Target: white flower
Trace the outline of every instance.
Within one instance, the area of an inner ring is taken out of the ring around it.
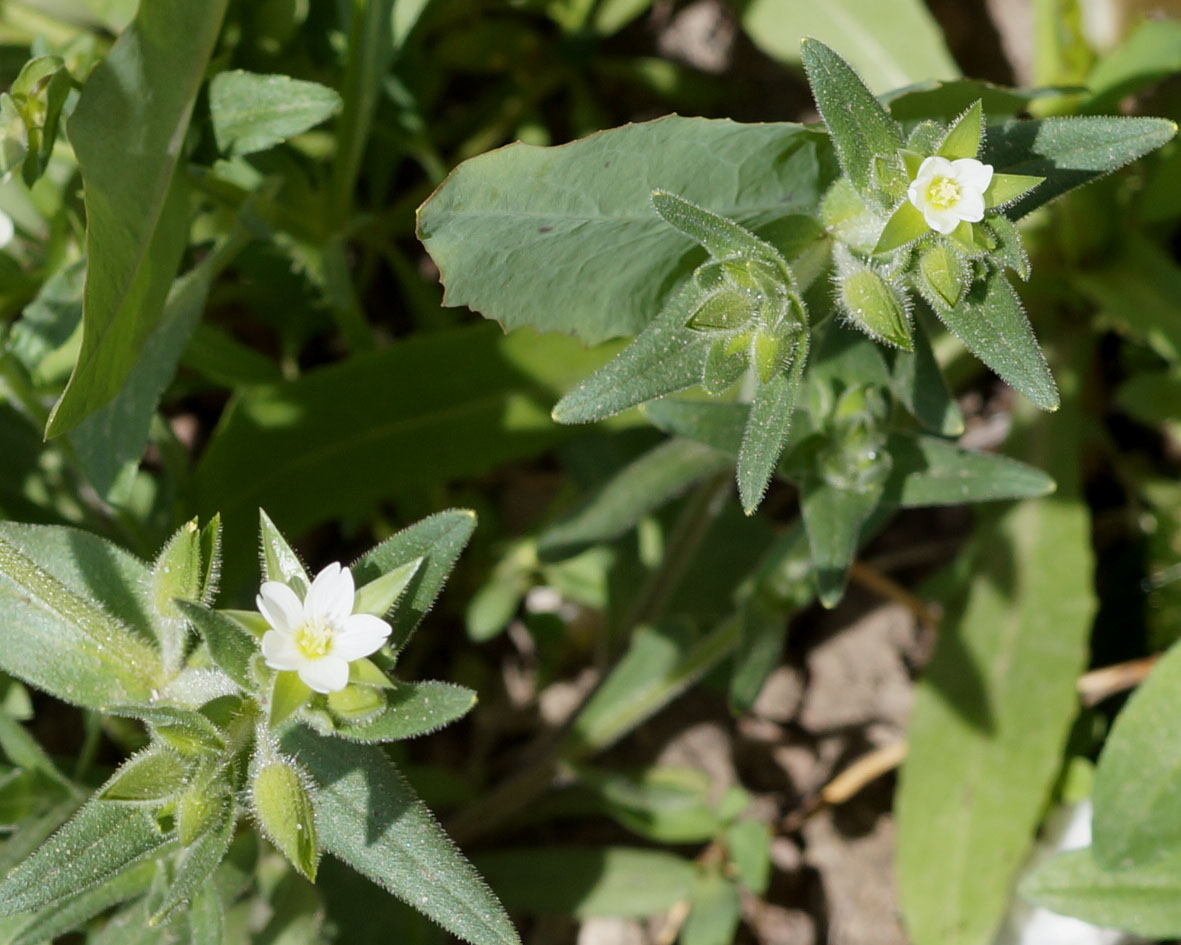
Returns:
[[[993,167],[972,158],[964,158],[951,161],[935,155],[924,160],[908,190],[908,200],[921,212],[928,226],[943,234],[950,234],[962,221],[977,222],[983,219],[985,208],[984,194],[991,182],[994,172]]]
[[[13,220],[4,211],[0,210],[0,249],[5,246],[14,238],[15,230]]]
[[[385,643],[391,632],[391,626],[377,616],[353,613],[355,593],[354,582],[350,570],[332,562],[314,578],[303,602],[287,584],[274,581],[263,582],[256,600],[259,611],[272,627],[262,637],[261,646],[267,666],[281,671],[296,671],[303,682],[316,692],[325,693],[343,689],[348,683],[350,662],[371,655]]]

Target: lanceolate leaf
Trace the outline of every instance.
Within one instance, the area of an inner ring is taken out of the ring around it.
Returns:
[[[376,748],[325,738],[296,727],[283,738],[283,746],[309,770],[316,784],[312,794],[322,847],[461,938],[476,945],[518,945],[519,939],[498,901],[383,754]]]
[[[841,489],[817,477],[808,477],[801,486],[800,508],[809,539],[820,602],[830,608],[838,603],[843,593],[849,569],[854,559],[863,527],[882,501],[882,487],[880,483],[860,491]]]
[[[187,0],[162,0],[141,5],[135,20],[90,75],[67,127],[84,182],[87,217],[87,278],[85,291],[82,346],[71,380],[49,419],[47,436],[63,434],[113,398],[132,369],[143,346],[157,323],[187,240],[189,208],[184,178],[176,172],[191,112],[221,24],[227,0],[192,3]]]
[[[890,378],[891,388],[907,409],[927,430],[947,436],[957,436],[964,431],[963,417],[956,402],[950,395],[931,348],[927,330],[919,330],[913,335],[914,352],[895,352]]]
[[[974,284],[955,308],[936,307],[936,312],[947,328],[961,340],[966,347],[1004,380],[1043,410],[1056,410],[1059,403],[1058,393],[1049,369],[1017,296],[1005,276],[992,270],[985,282]]]
[[[44,844],[12,870],[0,883],[0,915],[9,915],[40,909],[104,881],[130,865],[159,850],[169,841],[169,836],[161,832],[151,812],[140,807],[111,801],[92,800]]]
[[[610,337],[635,334],[655,316],[675,280],[689,272],[686,238],[662,220],[650,201],[652,190],[666,190],[750,229],[814,208],[832,173],[823,158],[824,138],[794,124],[739,124],[729,121],[671,116],[598,133],[570,144],[548,148],[514,144],[464,162],[419,210],[419,235],[441,270],[448,305],[467,305],[511,328],[529,324],[543,331],[567,331],[592,344]],[[691,258],[701,261],[700,249]]]
[[[223,859],[233,836],[235,822],[234,803],[228,795],[221,799],[221,807],[215,816],[211,817],[205,830],[188,846],[180,854],[172,881],[161,901],[153,903],[154,912],[148,923],[152,925],[162,924],[178,908],[190,900]]]
[[[250,669],[251,658],[258,652],[258,643],[235,621],[201,604],[183,601],[178,603],[178,607],[199,631],[207,646],[214,662],[233,680],[248,691],[255,684]]]
[[[407,739],[430,733],[463,717],[474,707],[477,701],[476,693],[465,687],[443,682],[427,681],[414,683],[398,682],[388,698],[388,707],[375,719],[364,724],[335,726],[334,732],[337,736],[356,742],[389,742]]]
[[[1108,871],[1097,866],[1091,847],[1060,854],[1036,869],[1019,887],[1020,895],[1038,905],[1104,928],[1116,928],[1152,940],[1176,938],[1181,932],[1181,865],[1176,859],[1152,865]]]
[[[749,515],[753,513],[763,498],[789,434],[795,402],[800,388],[808,351],[807,334],[802,332],[794,346],[795,351],[789,368],[776,374],[771,380],[760,385],[752,405],[737,459],[737,479],[740,498],[744,511]]]
[[[0,627],[0,668],[65,700],[94,708],[146,698],[161,682],[163,673],[158,653],[130,626],[111,613],[135,612],[145,603],[135,595],[147,582],[147,568],[105,541],[75,530],[45,526],[23,526],[0,524],[0,609],[6,616]]]
[[[1017,219],[1059,195],[1117,169],[1165,144],[1176,134],[1176,125],[1170,120],[1154,118],[1089,117],[1062,117],[1037,120],[1014,120],[989,128],[981,160],[994,166],[997,173],[1031,175],[1047,179],[1005,211],[1011,219]]]
[[[730,457],[692,440],[676,438],[662,443],[624,467],[574,513],[545,530],[538,539],[538,554],[544,559],[559,559],[568,557],[597,542],[616,538],[632,528],[642,517],[683,492],[695,482],[730,465]]]

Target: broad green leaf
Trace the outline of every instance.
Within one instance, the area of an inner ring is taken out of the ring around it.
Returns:
[[[161,900],[152,902],[153,912],[147,923],[152,926],[163,924],[180,908],[187,904],[211,875],[226,855],[235,828],[235,805],[231,797],[224,795],[217,798],[218,811],[208,821],[203,831],[179,853],[172,880]]]
[[[4,945],[41,945],[46,942],[57,941],[59,936],[76,928],[113,905],[135,898],[147,891],[158,868],[154,861],[138,863],[116,874],[105,882],[68,896],[44,908],[32,916],[21,916],[14,920],[20,930],[11,938],[0,938]]]
[[[1181,932],[1181,866],[1175,859],[1152,865],[1109,871],[1103,869],[1095,862],[1093,849],[1087,848],[1060,854],[1040,866],[1021,883],[1019,890],[1021,896],[1042,907],[1105,928],[1116,928],[1152,940],[1176,938]]]
[[[143,603],[136,595],[146,583],[147,572],[143,564],[116,547],[89,534],[50,526],[22,526],[9,523],[0,525],[0,610],[8,616],[0,626],[0,665],[6,671],[65,700],[93,708],[145,698],[160,685],[163,673],[159,656],[133,628],[112,614],[137,613],[143,622]]]
[[[377,502],[407,489],[483,473],[510,459],[537,454],[567,435],[548,415],[555,395],[602,363],[608,352],[588,352],[572,339],[521,332],[504,337],[493,325],[481,325],[417,338],[308,373],[289,383],[251,387],[229,405],[195,472],[196,505],[207,515],[220,509],[225,523],[226,572],[245,571],[248,520],[261,505],[289,535],[335,517],[368,514]]]
[[[928,331],[922,326],[914,335],[914,352],[896,352],[890,374],[890,387],[909,412],[929,431],[948,436],[958,436],[965,430],[962,414],[954,398],[950,395],[931,348]]]
[[[341,98],[337,92],[318,83],[294,78],[287,75],[262,75],[239,70],[219,72],[211,81],[209,88],[209,104],[214,134],[220,151],[234,155],[244,155],[268,149],[321,123],[341,109]]]
[[[1004,275],[992,270],[985,281],[973,284],[955,307],[935,306],[935,311],[946,327],[964,343],[966,347],[1006,382],[1043,410],[1056,410],[1059,404],[1058,391],[1019,299]]]
[[[614,772],[583,768],[577,770],[578,784],[592,793],[604,813],[633,833],[656,842],[669,844],[705,842],[713,838],[719,827],[719,819],[709,798],[711,779],[701,771],[685,768],[651,767],[632,776]]]
[[[737,887],[719,872],[709,871],[698,875],[690,895],[691,909],[678,941],[683,945],[731,945],[741,917],[741,899]]]
[[[0,875],[7,873],[12,867],[41,847],[48,837],[78,811],[86,799],[81,792],[71,792],[64,799],[56,800],[52,805],[32,817],[26,817],[6,839],[0,847]]]
[[[544,560],[559,560],[573,555],[598,542],[612,540],[630,530],[644,516],[682,493],[695,482],[730,466],[730,458],[693,440],[674,438],[661,443],[624,467],[593,494],[574,512],[545,530],[538,539],[537,553]]]
[[[563,755],[571,760],[607,747],[663,707],[692,684],[736,646],[741,631],[739,619],[732,616],[696,640],[683,625],[672,623],[638,630],[633,636],[627,652],[575,718],[563,746]]]
[[[793,411],[800,388],[808,353],[808,336],[805,330],[791,343],[794,349],[790,367],[777,373],[770,381],[760,384],[751,407],[737,459],[737,479],[740,501],[746,514],[751,516],[763,498],[789,435]]]
[[[882,484],[878,483],[861,491],[840,488],[818,477],[809,476],[801,485],[800,508],[810,545],[816,583],[820,601],[826,607],[834,607],[842,597],[849,569],[854,559],[863,528],[882,501]]]
[[[801,48],[803,65],[819,111],[826,124],[844,172],[862,192],[876,190],[878,183],[874,170],[877,160],[892,160],[903,143],[900,129],[850,65],[831,48],[814,39],[805,39]]]
[[[936,78],[950,79],[958,75],[959,71],[944,42],[941,30],[925,5],[917,0],[895,0],[886,6],[871,0],[830,0],[824,3],[799,3],[792,0],[756,0],[742,9],[743,26],[757,45],[776,58],[792,62],[800,60],[800,42],[803,37],[814,37],[838,50],[861,74],[875,93],[882,93],[915,82]],[[958,107],[961,112],[971,100]]]
[[[457,936],[476,945],[518,945],[519,939],[499,902],[379,749],[321,737],[299,727],[287,733],[281,742],[310,772],[315,783],[311,793],[322,847],[394,895],[407,902]]]
[[[666,398],[645,403],[642,408],[643,414],[655,427],[673,436],[684,437],[713,447],[729,456],[737,456],[749,414],[749,407],[743,404],[715,401],[683,400]]]
[[[944,620],[934,657],[917,691],[908,734],[909,749],[896,802],[900,898],[914,945],[983,945],[990,942],[1009,902],[1014,875],[1023,860],[1060,767],[1061,753],[1077,709],[1076,680],[1085,663],[1095,601],[1091,585],[1093,569],[1088,509],[1081,499],[1077,456],[1082,433],[1074,372],[1066,371],[1067,409],[1053,418],[1043,418],[1026,434],[1023,456],[1052,470],[1061,488],[1054,498],[1023,502],[985,520],[955,572],[967,590],[965,602]]]
[[[0,915],[9,915],[41,909],[109,879],[125,868],[157,852],[169,842],[169,837],[161,832],[151,812],[140,807],[111,801],[92,800],[45,843],[8,873],[0,884]]]
[[[1146,866],[1177,852],[1181,840],[1181,794],[1178,790],[1178,771],[1181,766],[1181,747],[1172,737],[1179,727],[1174,709],[1181,672],[1181,648],[1175,645],[1166,653],[1117,717],[1097,765],[1094,792],[1093,854],[1099,868],[1115,870]]]
[[[893,460],[883,499],[886,503],[903,507],[963,504],[988,501],[1035,498],[1051,494],[1055,488],[1055,481],[1044,472],[1022,462],[1001,455],[965,450],[946,440],[897,432],[888,438],[886,450]]]
[[[417,683],[397,682],[392,691],[386,698],[386,708],[372,721],[354,725],[336,725],[333,733],[339,737],[358,742],[393,742],[428,734],[463,717],[475,706],[477,699],[476,693],[465,687],[443,682],[427,681]]]
[[[1059,195],[1117,169],[1163,145],[1176,134],[1176,125],[1170,120],[1154,118],[1061,117],[1036,120],[1013,120],[989,128],[981,160],[994,166],[997,173],[1042,176],[1046,180],[1004,212],[1012,219],[1017,219]]]
[[[393,628],[390,645],[401,647],[436,600],[456,561],[470,539],[476,526],[476,513],[465,509],[451,509],[432,515],[397,533],[363,555],[350,566],[355,582],[363,584],[414,560],[422,559],[390,622]]]
[[[684,237],[664,221],[650,203],[653,189],[666,190],[754,231],[771,222],[813,210],[832,175],[823,154],[824,138],[795,124],[739,124],[729,121],[672,116],[602,132],[560,147],[543,148],[517,143],[463,162],[419,210],[418,234],[442,272],[446,305],[466,305],[511,328],[529,324],[540,330],[570,332],[590,344],[615,336],[637,334],[660,309],[672,283],[690,269]]]
[[[82,346],[73,374],[47,425],[47,437],[67,432],[110,401],[121,388],[161,318],[165,300],[187,241],[189,211],[186,185],[177,165],[194,103],[220,27],[227,0],[195,4],[182,0],[162,0],[141,6],[134,22],[119,38],[106,58],[91,72],[67,127],[83,179],[87,214],[87,277],[85,290]]]
[[[565,394],[553,408],[552,416],[559,423],[565,424],[590,422],[607,418],[629,408],[667,394],[685,389],[702,381],[706,354],[712,342],[711,334],[686,327],[697,301],[698,291],[690,284],[686,284],[669,299],[661,313],[616,357]]]
[[[303,773],[288,759],[278,758],[262,767],[254,774],[251,786],[251,801],[259,824],[265,834],[302,876],[314,883],[320,854],[316,832],[316,824]]]
[[[259,652],[257,641],[247,634],[237,622],[199,603],[179,602],[178,607],[188,620],[192,622],[204,640],[214,663],[235,682],[247,690],[253,689],[254,681],[250,668],[252,658]]]
[[[578,917],[604,916],[647,917],[667,909],[688,896],[697,871],[691,862],[667,852],[623,847],[549,847],[487,852],[476,858],[477,865],[510,908],[532,913],[572,915]]]

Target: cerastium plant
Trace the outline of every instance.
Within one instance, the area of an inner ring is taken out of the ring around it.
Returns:
[[[220,523],[183,525],[150,566],[100,538],[65,527],[0,524],[0,608],[6,616],[0,669],[69,703],[144,724],[151,738],[87,800],[64,779],[67,802],[57,821],[33,821],[8,841],[0,892],[0,916],[17,916],[12,943],[44,942],[119,902],[134,900],[146,924],[186,923],[194,941],[214,941],[223,920],[224,886],[218,871],[238,831],[252,823],[306,879],[315,881],[322,852],[330,853],[463,938],[476,943],[512,943],[518,939],[499,903],[394,768],[381,744],[425,734],[462,716],[475,704],[474,692],[448,683],[396,681],[391,675],[399,650],[433,602],[476,523],[471,511],[453,510],[432,516],[375,547],[347,568],[331,563],[312,578],[265,514],[261,516],[262,581],[255,611],[212,609],[218,577]]]

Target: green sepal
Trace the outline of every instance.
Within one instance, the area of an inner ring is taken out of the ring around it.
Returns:
[[[931,231],[922,214],[909,200],[903,200],[887,221],[872,251],[875,254],[890,252],[913,242]]]
[[[260,766],[253,778],[251,788],[252,803],[258,821],[264,833],[301,875],[314,883],[318,867],[319,853],[315,818],[311,800],[305,785],[305,777],[292,760],[280,758]]]
[[[838,300],[842,312],[849,321],[872,337],[908,351],[914,349],[909,311],[909,299],[873,269],[858,263],[849,256],[849,261],[840,267],[847,270],[837,276]]]
[[[204,819],[199,832],[189,839],[176,864],[172,881],[161,898],[153,903],[154,912],[148,919],[148,926],[159,926],[165,923],[180,909],[186,906],[225,857],[233,837],[235,822],[235,806],[232,796],[227,793],[219,793],[212,799],[213,809],[210,815]],[[183,823],[183,819],[178,817],[178,823]]]
[[[716,259],[734,256],[752,257],[774,261],[778,254],[775,250],[748,230],[733,221],[698,206],[677,195],[659,190],[654,190],[651,195],[652,204],[665,221],[703,247]]]
[[[862,192],[872,191],[877,183],[875,179],[875,158],[892,156],[904,145],[899,127],[857,74],[836,52],[815,39],[807,38],[802,42],[801,53],[805,72],[819,111],[829,131],[841,168]]]
[[[305,595],[310,584],[310,578],[304,566],[297,555],[264,511],[260,508],[260,549],[261,569],[265,580],[289,584],[301,598]]]
[[[923,297],[932,303],[952,307],[959,303],[970,277],[969,262],[945,241],[938,241],[919,256],[915,281]]]
[[[251,667],[254,656],[259,653],[257,638],[244,629],[241,621],[223,612],[213,610],[203,604],[180,601],[177,607],[196,627],[204,641],[215,664],[243,689],[248,691],[254,688],[255,682]],[[251,616],[263,621],[257,636],[263,635],[268,627],[258,613],[250,613]]]
[[[132,802],[149,802],[162,801],[174,795],[186,785],[191,766],[178,754],[164,747],[153,747],[139,752],[124,762],[98,794],[102,800]]]
[[[708,349],[702,369],[701,386],[709,394],[721,394],[731,387],[742,375],[747,368],[747,355],[752,337],[750,333],[744,333],[730,338],[720,338],[714,341]]]
[[[871,252],[882,229],[882,217],[866,200],[847,177],[839,177],[829,188],[821,202],[819,213],[821,221],[828,232],[839,241],[859,251]]]
[[[924,154],[920,153],[909,148],[904,148],[898,152],[906,169],[908,177],[908,181],[913,181],[917,176],[922,164],[925,159]]]
[[[910,180],[904,160],[898,152],[887,155],[876,155],[873,160],[873,176],[874,190],[886,204],[892,204],[904,196]]]
[[[720,331],[737,330],[748,324],[754,315],[751,297],[745,292],[730,290],[723,290],[706,297],[694,311],[687,324],[689,328],[698,331]]]
[[[153,609],[152,622],[158,638],[166,666],[175,671],[180,665],[188,635],[187,621],[176,605],[176,601],[195,601],[201,597],[202,587],[201,533],[195,518],[180,527],[164,546],[153,565],[149,587],[150,597]]]
[[[753,401],[738,453],[736,473],[739,495],[745,514],[751,515],[762,501],[791,429],[792,414],[801,385],[809,347],[808,331],[800,331],[794,340],[781,342],[786,352],[784,360],[790,367],[777,373],[767,382],[760,384]]]
[[[149,724],[156,735],[174,750],[186,757],[198,757],[223,752],[226,747],[224,736],[212,722],[197,711],[168,705],[132,705],[111,705],[104,710],[107,714],[139,720]]]
[[[911,174],[912,181],[917,172],[918,167],[924,157],[934,154],[947,133],[947,126],[933,120],[925,120],[920,122],[912,129],[907,138],[905,150],[918,155],[919,160]],[[910,169],[910,162],[904,153],[904,160]]]
[[[180,797],[176,805],[175,816],[177,837],[181,845],[185,847],[191,846],[204,834],[221,821],[230,802],[229,795],[223,790],[217,790],[212,781],[211,774],[198,778]]]
[[[312,690],[299,677],[295,671],[280,671],[275,674],[269,706],[269,724],[272,728],[278,726],[304,705],[312,695]]]
[[[969,158],[976,159],[982,143],[983,121],[983,113],[982,100],[977,100],[954,122],[936,151],[935,155],[951,160]]]
[[[396,685],[385,672],[372,661],[366,658],[362,658],[349,662],[349,683],[357,685],[380,689],[393,689]]]
[[[974,224],[965,220],[961,220],[957,227],[946,237],[972,259],[985,255],[995,248],[996,242],[992,235],[982,223]]]
[[[357,589],[354,600],[353,614],[367,614],[382,617],[393,608],[422,565],[423,558],[419,557],[398,567]]]
[[[350,684],[340,690],[328,693],[326,700],[328,707],[332,714],[344,724],[362,726],[374,720],[386,707],[386,702],[381,690],[370,686]]]
[[[1002,207],[1014,202],[1045,181],[1045,177],[1027,175],[1000,173],[994,173],[988,187],[984,193],[985,207],[991,209]]]
[[[1031,274],[1030,260],[1016,224],[1003,214],[991,214],[986,219],[986,224],[997,244],[990,253],[991,260],[995,263],[1010,269],[1023,281],[1028,281]]]
[[[786,360],[793,348],[787,337],[764,331],[756,331],[753,338],[752,349],[754,366],[760,383],[768,383],[776,373],[784,368]]]
[[[203,568],[200,584],[200,602],[208,606],[212,604],[216,597],[220,577],[221,555],[221,524],[220,513],[216,513],[201,532],[200,543],[200,558]]]

